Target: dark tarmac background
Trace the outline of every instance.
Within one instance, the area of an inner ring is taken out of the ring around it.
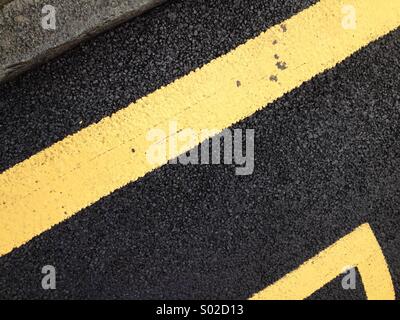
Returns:
[[[235,176],[234,166],[197,166],[167,165],[117,191],[0,259],[0,298],[55,298],[204,299],[245,299],[283,276],[363,223],[369,222],[386,256],[398,298],[400,293],[400,142],[400,62],[400,33],[399,29],[363,49],[336,67],[316,77],[249,118],[237,123],[231,128],[255,129],[255,170],[252,176]],[[67,136],[95,122],[222,54],[309,6],[317,1],[207,0],[180,1],[169,2],[121,26],[79,46],[61,57],[28,73],[9,83],[0,85],[0,168],[1,172]],[[357,290],[342,290],[339,277],[313,295],[312,299],[364,299],[365,295],[359,278]],[[57,273],[57,290],[46,291],[41,288],[41,267],[49,264],[55,266]]]

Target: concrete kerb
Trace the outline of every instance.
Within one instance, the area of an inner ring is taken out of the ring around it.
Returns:
[[[43,63],[74,46],[80,42],[130,19],[166,1],[167,0],[106,0],[102,1],[90,0],[76,0],[72,1],[58,0],[0,0],[0,82],[8,80],[38,64]]]

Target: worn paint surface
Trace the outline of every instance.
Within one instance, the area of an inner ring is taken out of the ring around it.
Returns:
[[[344,1],[324,0],[284,22],[270,29],[227,54],[167,86],[160,89],[96,124],[86,128],[6,171],[0,175],[0,254],[5,254],[117,189],[139,178],[159,166],[148,162],[145,156],[150,144],[146,139],[147,132],[154,127],[168,131],[170,120],[178,123],[177,132],[184,128],[221,130],[252,114],[319,73],[332,67],[368,43],[386,34],[400,25],[400,0],[378,3],[371,0],[345,1],[357,8],[357,28],[349,30],[343,28],[341,23],[343,16],[341,9]],[[198,140],[186,145],[175,154],[169,154],[169,160],[202,141]],[[171,133],[166,142],[176,137],[176,133]]]

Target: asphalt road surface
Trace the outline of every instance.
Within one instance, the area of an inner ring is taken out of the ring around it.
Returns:
[[[375,234],[388,264],[397,298],[400,293],[400,28],[359,51],[332,69],[318,75],[255,114],[237,123],[232,128],[255,129],[255,167],[252,176],[235,176],[235,165],[166,165],[129,184],[0,258],[0,299],[33,298],[214,299],[246,299],[282,277],[362,224],[368,222]],[[0,87],[0,173],[56,142],[105,117],[227,52],[272,26],[307,8],[317,1],[209,0],[178,1],[169,2],[81,45],[59,58],[39,67]],[[354,290],[343,290],[340,276],[312,295],[310,299],[366,299],[362,284]],[[57,269],[57,290],[42,290],[41,267],[52,264]]]

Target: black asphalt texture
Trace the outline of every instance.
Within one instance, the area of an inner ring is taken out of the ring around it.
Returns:
[[[106,197],[0,259],[0,298],[98,299],[245,299],[283,276],[363,223],[368,222],[374,231],[386,257],[396,290],[396,297],[400,296],[400,201],[400,28],[358,52],[333,69],[319,75],[252,116],[236,124],[231,128],[255,129],[255,171],[251,176],[235,176],[235,165],[204,165],[200,166],[166,165]],[[81,45],[65,55],[22,76],[12,82],[0,85],[0,171],[5,170],[59,140],[93,123],[239,45],[262,31],[311,5],[314,1],[214,0],[169,1],[136,19]],[[309,298],[314,299],[366,299],[360,279],[356,290],[342,290],[340,276]],[[50,264],[57,269],[57,290],[41,289],[41,267]]]

